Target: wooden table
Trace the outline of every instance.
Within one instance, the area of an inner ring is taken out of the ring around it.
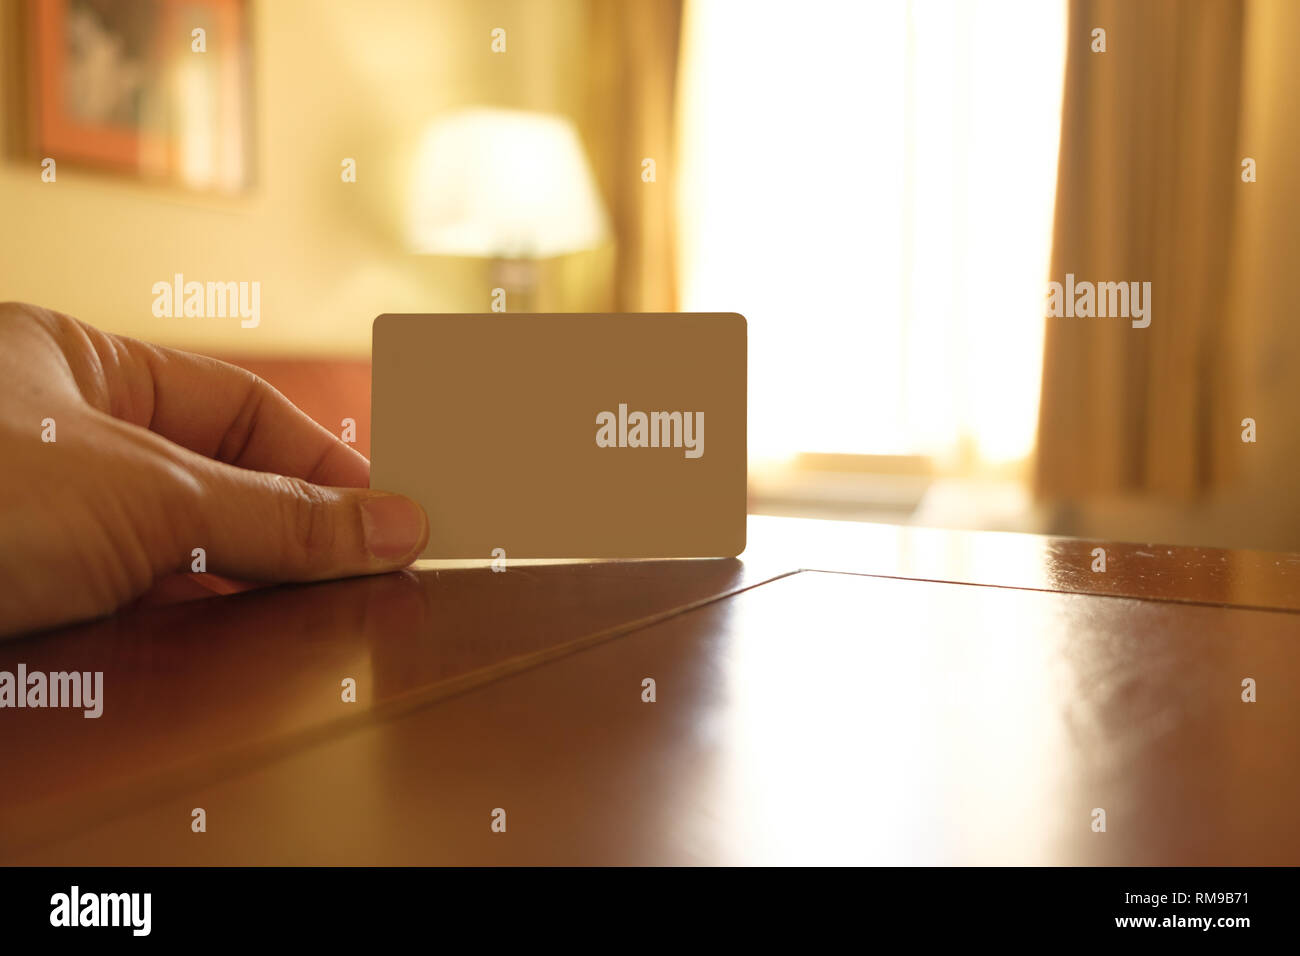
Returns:
[[[424,565],[401,575],[268,590],[122,614],[100,622],[0,644],[0,669],[104,671],[104,715],[95,721],[70,710],[0,710],[0,862],[78,864],[608,864],[793,863],[1300,864],[1300,556],[751,517],[749,551],[739,560],[511,566],[506,572]],[[191,832],[193,809],[205,809],[207,832]],[[1256,681],[1257,702],[1243,702],[1243,678]],[[1094,808],[1106,810],[1106,832],[1093,832]],[[1095,547],[1106,548],[1106,572],[1094,572]],[[342,700],[344,679],[356,681],[356,703]],[[655,701],[643,701],[644,679],[654,679]]]

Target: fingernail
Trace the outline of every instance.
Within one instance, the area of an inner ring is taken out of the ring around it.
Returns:
[[[365,545],[371,556],[385,560],[403,557],[411,553],[420,544],[425,532],[426,519],[422,509],[414,502],[398,495],[385,495],[366,498],[361,505],[363,530]]]

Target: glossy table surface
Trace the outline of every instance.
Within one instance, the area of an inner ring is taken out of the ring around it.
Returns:
[[[104,672],[104,714],[89,720],[76,710],[0,709],[0,863],[183,863],[1062,863],[1235,864],[1300,862],[1300,835],[1292,822],[1300,788],[1300,556],[750,517],[750,548],[740,560],[511,565],[507,571],[425,564],[399,575],[261,591],[132,611],[99,622],[0,643],[0,670]],[[191,811],[205,809],[207,832],[191,832]],[[1242,679],[1256,681],[1257,702],[1242,701]],[[344,678],[356,681],[356,703],[341,700]],[[1094,808],[1106,810],[1106,832],[1093,832]],[[644,679],[654,679],[655,701],[643,701]]]

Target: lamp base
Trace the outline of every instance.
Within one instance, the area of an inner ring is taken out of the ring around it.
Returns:
[[[510,259],[498,258],[493,261],[492,273],[494,310],[500,294],[497,290],[504,290],[504,312],[526,313],[536,311],[539,270],[538,262],[533,259]]]

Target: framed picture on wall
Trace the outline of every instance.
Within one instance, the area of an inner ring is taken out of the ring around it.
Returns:
[[[28,0],[26,65],[31,150],[62,165],[89,167],[179,184],[193,189],[238,192],[251,182],[251,68],[247,0]]]

